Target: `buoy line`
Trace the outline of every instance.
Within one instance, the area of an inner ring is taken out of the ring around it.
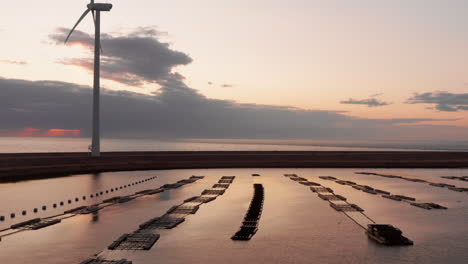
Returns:
[[[113,188],[102,191],[100,191],[96,192],[96,196],[94,193],[89,195],[90,200],[91,199],[114,192],[115,191],[121,190],[135,185],[153,180],[157,178],[157,176],[152,176],[154,177],[147,178],[143,180],[133,182]],[[52,206],[55,209],[59,207],[59,206],[63,206],[65,205],[64,201],[60,201],[59,203],[53,203]],[[68,199],[68,204],[71,204],[73,201],[78,202],[80,201],[80,198],[76,197],[73,199]],[[0,216],[0,222],[6,221],[8,219],[4,216]],[[21,216],[26,216],[27,214],[27,210],[22,210]],[[16,218],[16,213],[11,213],[10,215],[10,219]],[[42,211],[46,211],[48,206],[44,205],[42,206],[41,207]],[[39,212],[38,208],[34,208],[32,213],[37,213]],[[85,194],[83,197],[82,195],[82,201],[86,201],[87,197]]]
[[[137,192],[133,194],[126,196],[122,197],[118,196],[104,200],[103,202],[88,206],[83,206],[68,210],[61,214],[50,216],[43,218],[37,218],[43,223],[49,221],[57,221],[53,224],[59,223],[63,220],[82,214],[94,213],[104,208],[125,202],[138,198],[142,196],[155,194],[163,192],[169,189],[175,189],[180,187],[186,184],[191,183],[203,178],[205,176],[192,176],[188,179],[184,179],[172,184],[165,184],[158,188],[154,189],[149,189]],[[19,232],[31,230],[35,230],[34,227],[28,224],[29,220],[27,221],[18,223],[13,225],[6,229],[0,230],[0,232],[5,232],[9,230],[16,230],[14,231],[0,236],[0,242],[2,237],[5,237]],[[20,226],[17,230],[11,227],[19,224]],[[90,208],[98,208],[92,211],[87,210]],[[42,226],[47,227],[48,225]]]

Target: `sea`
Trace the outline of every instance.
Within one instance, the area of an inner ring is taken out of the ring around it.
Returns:
[[[350,142],[318,141],[266,141],[257,141],[253,140],[247,141],[225,140],[164,140],[138,139],[119,139],[105,138],[101,140],[101,151],[458,151],[468,151],[468,142],[380,142],[360,141]],[[88,138],[61,138],[39,137],[0,137],[0,153],[32,153],[55,152],[88,152],[91,140]]]

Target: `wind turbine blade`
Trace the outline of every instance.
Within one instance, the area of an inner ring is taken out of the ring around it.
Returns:
[[[71,30],[66,39],[65,42],[66,43],[75,29],[78,25],[83,19],[91,10],[89,9],[87,9],[82,15],[74,26]]]
[[[96,11],[92,10],[92,15],[94,23],[95,27],[96,25],[95,12]]]

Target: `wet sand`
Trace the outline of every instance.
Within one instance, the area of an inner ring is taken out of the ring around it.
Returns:
[[[468,161],[468,152],[410,152],[336,151],[173,151],[169,152],[104,152],[100,158],[92,158],[89,153],[34,153],[0,154],[0,181],[4,182],[65,176],[75,174],[121,171],[176,169],[225,168],[460,168],[467,167]]]

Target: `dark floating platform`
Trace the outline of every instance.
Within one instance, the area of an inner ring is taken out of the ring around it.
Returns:
[[[231,179],[222,179],[217,182],[220,184],[230,184],[234,181]]]
[[[331,176],[319,176],[320,179],[327,180],[336,180],[336,178]]]
[[[454,187],[450,187],[447,189],[453,190],[451,191],[464,192],[468,192],[468,188]]]
[[[116,202],[122,198],[121,196],[116,196],[114,197],[113,197],[106,199],[103,200],[103,203],[111,203]]]
[[[82,264],[132,264],[132,261],[129,261],[125,259],[117,260],[112,260],[94,259],[89,259],[79,263]]]
[[[225,190],[224,188],[221,189],[219,188],[215,189],[205,189],[202,193],[202,195],[220,195],[224,194]]]
[[[243,241],[247,241],[251,239],[255,234],[258,230],[258,227],[256,226],[248,226],[242,225],[244,226],[241,226],[239,231],[236,232],[234,236],[231,237],[232,240]]]
[[[362,191],[373,195],[377,195],[379,193],[374,190],[364,189],[363,189]]]
[[[81,211],[87,208],[87,206],[81,206],[74,208],[64,211],[64,214],[78,213],[76,212]]]
[[[175,227],[186,220],[182,217],[177,217],[166,215],[164,215],[164,216],[151,219],[148,221],[144,223],[139,226],[140,230],[145,230],[164,229],[171,229]]]
[[[250,176],[260,176],[260,174],[253,174]]]
[[[81,214],[90,214],[95,213],[102,209],[104,207],[100,207],[96,205],[90,205],[92,206],[88,206],[85,210],[81,211]]]
[[[156,189],[148,189],[140,191],[135,192],[135,194],[148,194],[153,192],[157,190],[161,192],[163,191],[163,189],[159,189],[160,188]]]
[[[165,184],[161,187],[163,188],[168,189],[176,189],[184,185],[183,183],[175,183],[171,184]]]
[[[17,229],[31,225],[35,224],[40,222],[42,220],[39,218],[34,218],[36,219],[32,219],[27,221],[21,222],[13,225],[12,224],[10,228],[13,229]]]
[[[365,210],[355,204],[343,203],[344,204],[330,203],[330,206],[336,210],[336,211],[343,212],[362,212]]]
[[[212,201],[216,199],[217,196],[213,195],[205,195],[201,196],[196,196],[189,198],[183,201],[185,202],[202,203],[207,203]]]
[[[355,174],[369,175],[376,176],[391,178],[398,178],[404,180],[413,182],[426,183],[432,186],[436,187],[447,188],[452,191],[461,192],[467,192],[468,194],[468,188],[458,187],[454,185],[451,184],[441,183],[432,182],[420,179],[401,176],[395,175],[391,175],[375,173],[367,172],[355,172]],[[451,179],[455,179],[459,178],[461,177],[456,176],[441,176],[441,178]],[[468,177],[468,176],[460,176],[462,177],[460,178],[467,177]]]
[[[291,180],[300,182],[301,181],[308,181],[306,178],[294,176],[291,176],[290,178]]]
[[[29,227],[33,230],[43,229],[41,228],[43,228],[57,224],[61,222],[61,219],[55,219],[47,220],[41,219],[41,222],[37,223],[34,224]]]
[[[391,225],[379,224],[369,224],[366,233],[370,239],[375,241],[380,244],[388,246],[400,246],[413,245],[413,241],[403,236],[401,230]]]
[[[325,192],[333,193],[334,191],[330,188],[322,186],[314,186],[310,187],[310,189],[313,193],[314,192],[318,193]]]
[[[314,182],[306,181],[299,181],[300,184],[307,186],[322,186],[319,184]]]
[[[137,197],[125,196],[117,200],[117,203],[125,203],[130,201],[136,198]]]
[[[191,206],[190,205],[182,204],[183,205],[175,206],[171,207],[167,212],[167,214],[194,214],[198,211],[199,207],[199,205],[195,205]]]
[[[382,197],[393,200],[398,201],[402,201],[402,199],[393,195],[382,195]]]
[[[10,227],[13,229],[19,229],[21,228],[35,230],[41,229],[61,222],[61,219],[46,219],[36,218],[30,220],[15,224]]]
[[[258,225],[262,210],[264,198],[264,189],[262,184],[254,184],[254,194],[248,210],[245,216],[240,230],[235,233],[231,238],[233,240],[248,241],[254,236],[258,229]]]
[[[380,194],[390,195],[391,193],[390,192],[378,189],[374,189],[374,191]]]
[[[403,200],[413,201],[417,200],[415,198],[403,195],[392,195],[395,197],[399,198]]]
[[[429,183],[429,185],[437,187],[443,187],[441,188],[445,187],[449,187],[448,184],[442,183]],[[450,187],[454,187],[452,184]]]
[[[415,203],[410,203],[411,205],[422,208],[427,210],[436,209],[448,209],[448,208],[438,204],[434,203],[417,203],[413,202]]]
[[[225,188],[225,189],[229,188],[230,184],[215,184],[211,187],[214,188]]]
[[[151,195],[163,192],[165,190],[162,188],[159,188],[152,190],[145,193],[147,195]]]
[[[318,197],[320,198],[327,201],[345,201],[348,199],[340,195],[330,194],[320,194],[319,192]]]
[[[107,248],[110,250],[149,250],[156,242],[160,236],[159,234],[147,233],[133,233],[131,234],[125,234],[120,237],[115,241]]]
[[[468,176],[441,176],[441,178],[449,179],[453,180],[468,181]]]

